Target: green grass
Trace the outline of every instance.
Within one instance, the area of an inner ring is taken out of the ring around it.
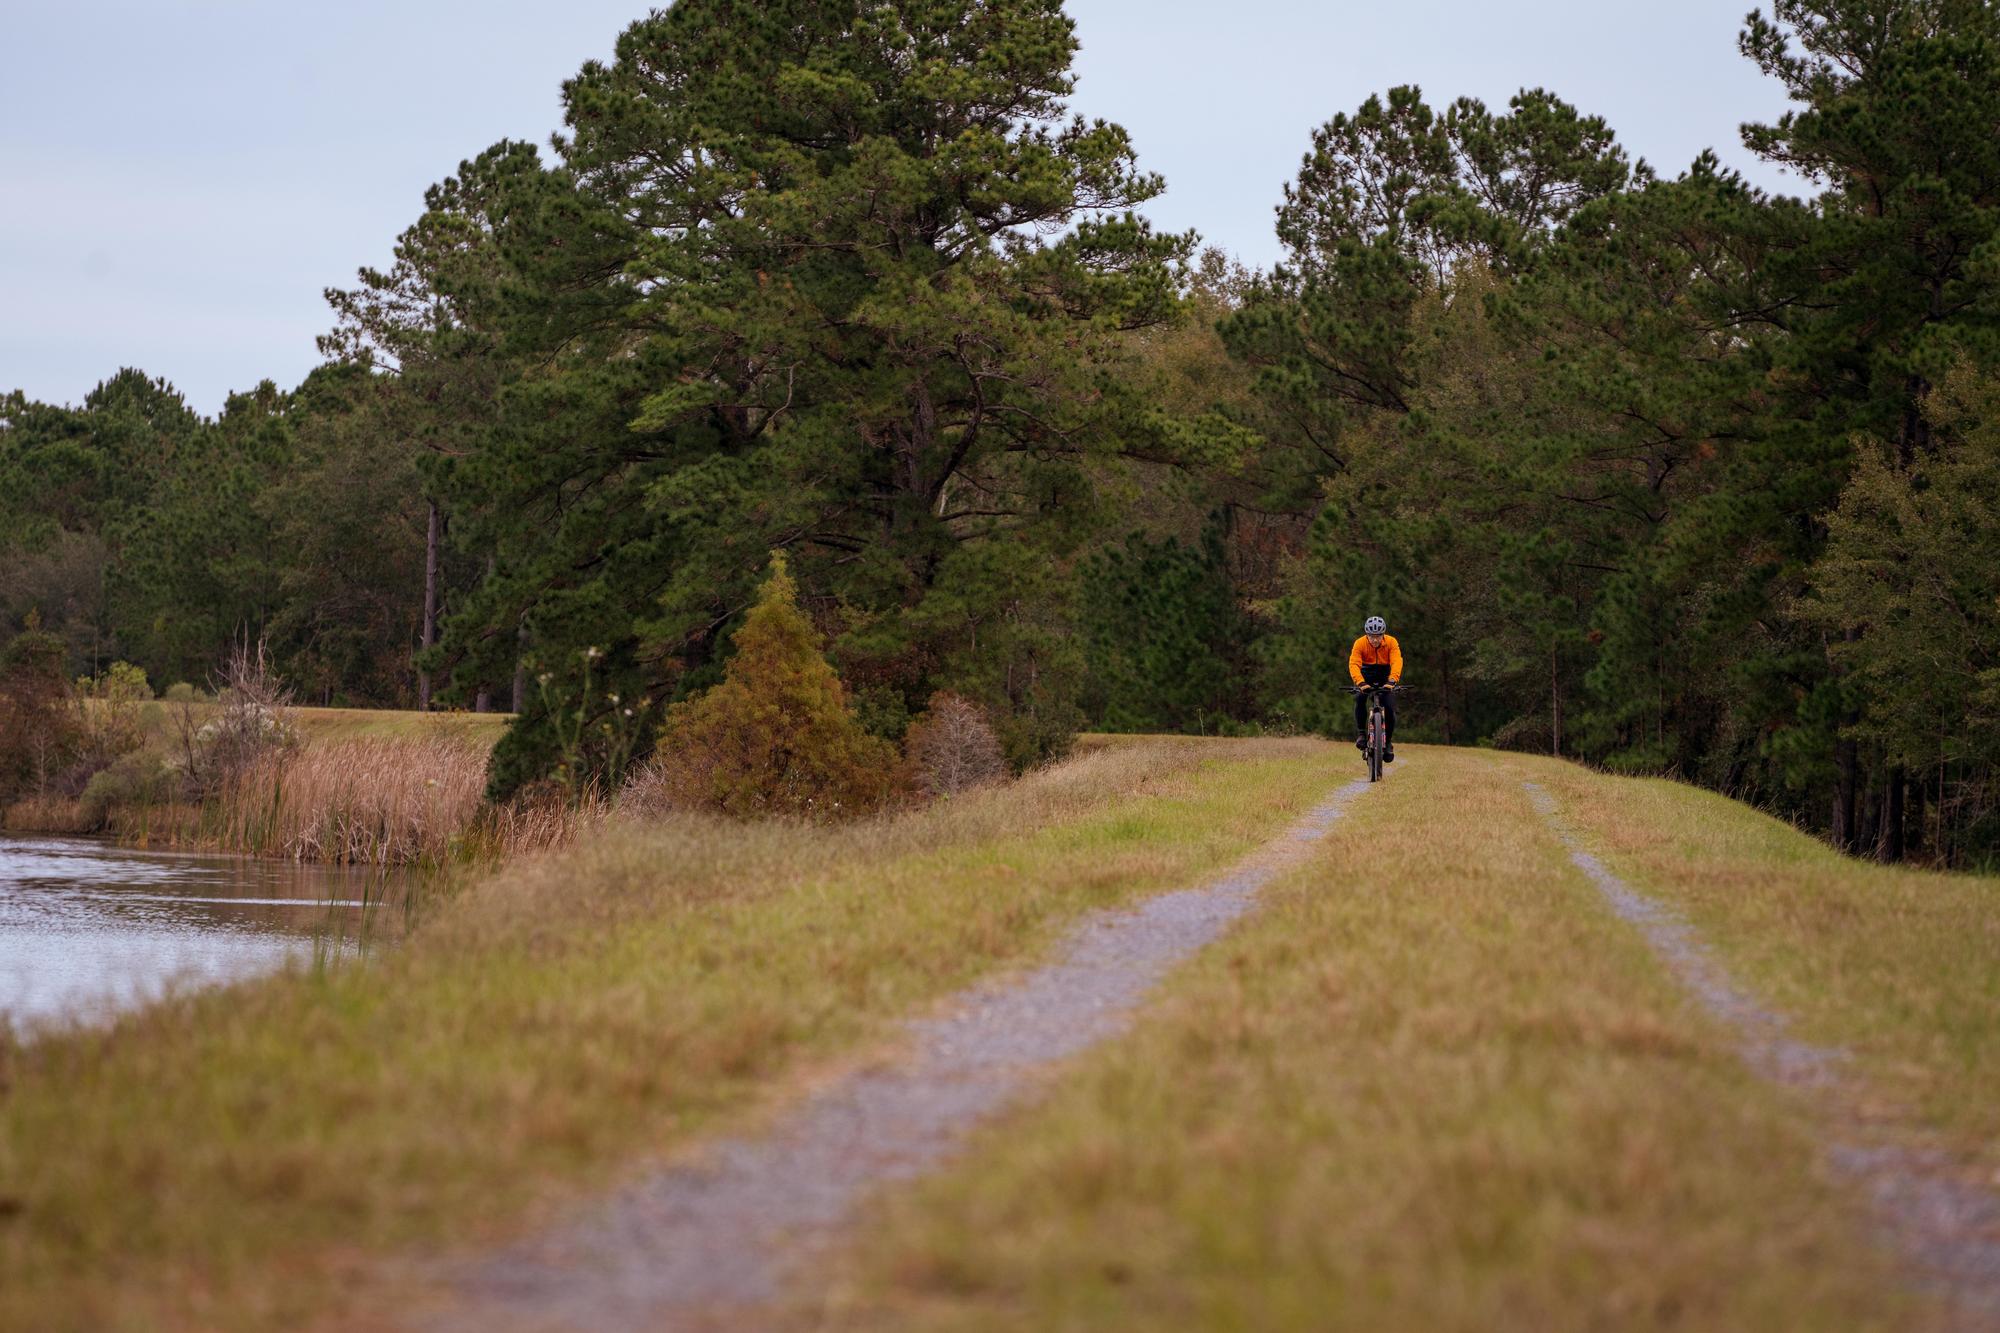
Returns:
[[[1019,783],[897,818],[834,830],[682,820],[647,828],[615,825],[571,851],[523,862],[461,897],[402,947],[360,965],[292,975],[157,1005],[102,1033],[83,1032],[0,1049],[0,1327],[50,1329],[285,1328],[335,1309],[353,1266],[425,1246],[497,1236],[534,1207],[602,1181],[633,1154],[669,1150],[721,1117],[773,1101],[815,1070],[891,1033],[894,1020],[996,968],[1030,957],[1082,911],[1203,876],[1275,833],[1347,773],[1316,743],[1115,745]]]
[[[501,713],[434,712],[428,713],[401,710],[333,708],[295,706],[288,711],[306,740],[387,739],[421,739],[435,736],[458,739],[488,747],[498,739],[513,715]],[[178,716],[183,705],[163,700],[143,706],[142,717],[148,744],[164,752],[171,749],[178,735]],[[215,705],[198,701],[191,706],[197,727],[212,714]]]
[[[1529,805],[1518,778],[1603,784],[1610,817],[1646,820],[1618,782],[1543,762],[1410,746],[1391,781],[1355,803],[1310,864],[1271,887],[1263,910],[1177,975],[1132,1035],[1080,1059],[1043,1103],[1004,1117],[948,1172],[889,1198],[855,1228],[856,1246],[827,1265],[785,1327],[863,1330],[1523,1330],[1652,1329],[1839,1330],[1923,1328],[1934,1313],[1905,1295],[1870,1241],[1862,1202],[1822,1177],[1811,1107],[1748,1073],[1731,1036],[1688,999],[1632,930],[1612,916]]]
[[[489,746],[498,739],[513,715],[498,713],[441,712],[421,713],[412,711],[299,707],[292,710],[308,739],[419,738],[436,735],[463,739]]]
[[[1678,784],[1614,778],[1545,759],[1410,746],[1388,785],[1368,790],[1303,866],[1271,886],[1263,909],[1172,977],[1133,1032],[1061,1070],[1045,1100],[1004,1117],[952,1169],[880,1202],[802,1305],[771,1316],[801,1329],[1103,1329],[1927,1329],[1937,1313],[1907,1294],[1868,1234],[1864,1202],[1822,1172],[1821,1107],[1748,1073],[1729,1033],[1692,1002],[1575,868],[1520,786],[1535,779],[1615,871],[1683,910],[1737,975],[1819,1041],[1853,1048],[1881,1106],[1977,1157],[2000,1131],[2000,883],[1857,864],[1744,807]],[[399,1308],[393,1260],[497,1241],[641,1160],[742,1125],[893,1038],[895,1022],[993,970],[1035,961],[1080,911],[1200,879],[1276,833],[1359,766],[1337,745],[1113,739],[1017,786],[863,826],[614,825],[582,846],[517,864],[453,902],[403,946],[366,963],[177,999],[101,1032],[0,1047],[0,1327],[112,1330],[359,1326]]]
[[[1849,858],[1754,809],[1706,791],[1666,780],[1619,780],[1567,765],[1540,764],[1531,771],[1557,797],[1571,826],[1619,875],[1684,912],[1738,976],[1796,1021],[1802,1037],[1851,1049],[1875,1096],[1873,1113],[1905,1117],[1947,1135],[1958,1151],[1983,1161],[1982,1174],[2000,1180],[2000,879],[1879,866]],[[1526,761],[1513,760],[1511,771],[1530,772]]]

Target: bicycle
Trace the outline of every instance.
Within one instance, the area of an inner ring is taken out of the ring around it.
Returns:
[[[1388,744],[1386,718],[1381,695],[1399,687],[1392,685],[1365,684],[1349,687],[1351,693],[1369,697],[1364,753],[1368,766],[1370,782],[1381,780],[1384,764],[1383,756]]]

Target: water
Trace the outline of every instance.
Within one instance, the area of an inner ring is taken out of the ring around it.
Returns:
[[[292,958],[312,958],[315,948],[345,949],[362,926],[364,903],[381,897],[381,879],[359,870],[306,866],[221,855],[143,851],[92,839],[0,835],[0,1018],[23,1030],[57,1019],[97,1019],[159,995],[171,985],[218,983],[278,968]]]

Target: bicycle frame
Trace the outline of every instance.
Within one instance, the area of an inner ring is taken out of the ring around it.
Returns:
[[[1384,764],[1383,756],[1387,747],[1386,714],[1381,700],[1391,687],[1383,685],[1365,684],[1358,687],[1351,687],[1351,692],[1368,696],[1369,704],[1365,737],[1366,747],[1365,753],[1371,782],[1381,780]]]

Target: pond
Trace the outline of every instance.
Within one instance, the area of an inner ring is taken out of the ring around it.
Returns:
[[[316,949],[351,950],[365,923],[375,929],[385,883],[380,871],[300,865],[224,855],[140,850],[101,840],[0,834],[0,1019],[24,1031],[52,1020],[97,1019],[159,995],[171,985],[217,983],[272,970],[295,958],[312,958]]]

